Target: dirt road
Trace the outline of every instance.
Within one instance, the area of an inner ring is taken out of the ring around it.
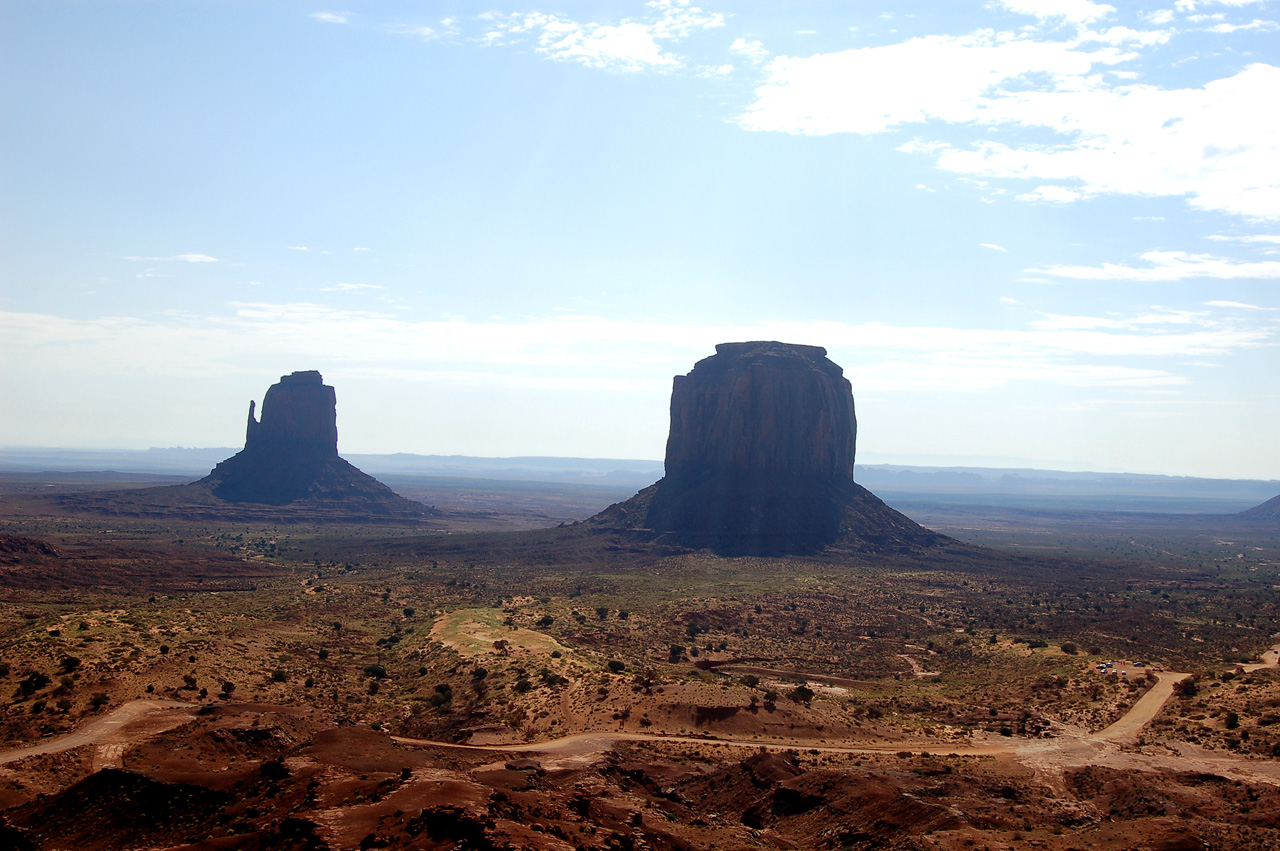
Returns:
[[[1121,718],[1096,734],[1076,730],[1052,739],[1019,739],[989,737],[961,747],[924,742],[901,742],[878,745],[854,744],[838,746],[800,742],[774,742],[706,736],[674,736],[658,734],[597,731],[576,734],[549,741],[500,745],[468,745],[391,736],[399,744],[485,752],[546,754],[569,760],[591,758],[622,741],[645,741],[778,750],[802,748],[828,753],[869,754],[927,750],[937,755],[1009,755],[1048,778],[1070,767],[1097,764],[1141,770],[1167,769],[1204,771],[1230,778],[1280,784],[1280,764],[1247,759],[1241,756],[1211,752],[1190,744],[1137,753],[1120,750],[1120,746],[1133,740],[1171,698],[1175,685],[1190,674],[1160,671],[1155,685]],[[68,735],[0,753],[0,765],[32,756],[61,752],[85,745],[98,745],[94,766],[119,765],[124,746],[191,720],[193,704],[164,700],[133,700]],[[1262,661],[1244,666],[1247,671],[1275,666],[1280,658],[1280,644],[1263,654]]]
[[[1172,695],[1176,684],[1191,675],[1186,673],[1162,672],[1156,674],[1157,683],[1146,692],[1125,715],[1104,729],[1088,737],[1095,741],[1117,741],[1133,738],[1153,719]]]
[[[196,708],[193,704],[167,700],[146,699],[127,702],[108,714],[93,720],[72,733],[23,747],[0,752],[0,765],[30,757],[63,752],[81,746],[95,744],[107,747],[107,759],[113,762],[117,761],[121,749],[110,747],[129,743],[179,725],[194,717],[188,710]]]

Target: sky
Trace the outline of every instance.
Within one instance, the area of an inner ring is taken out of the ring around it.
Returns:
[[[1176,0],[1107,4],[1082,0],[882,0],[878,2],[354,2],[155,0],[0,0],[0,446],[126,448],[242,445],[247,407],[284,373],[317,368],[337,390],[340,452],[662,458],[672,380],[725,341],[770,339],[824,346],[854,386],[860,463],[969,464],[1278,480],[1280,472],[1280,0]]]

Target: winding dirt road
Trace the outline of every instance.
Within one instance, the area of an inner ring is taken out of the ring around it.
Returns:
[[[1213,752],[1185,743],[1155,751],[1134,752],[1121,750],[1156,716],[1172,695],[1175,685],[1190,674],[1160,671],[1156,683],[1119,719],[1096,734],[1074,729],[1052,739],[1015,739],[987,734],[962,748],[925,742],[872,745],[823,745],[801,742],[774,742],[706,736],[674,736],[650,733],[602,732],[578,733],[550,741],[497,745],[469,745],[392,736],[393,741],[408,746],[434,747],[477,752],[538,753],[570,760],[590,759],[623,741],[678,743],[777,750],[804,748],[827,753],[870,754],[925,750],[938,755],[1007,755],[1031,768],[1051,785],[1057,784],[1066,768],[1098,764],[1137,770],[1203,770],[1229,778],[1280,785],[1280,764]],[[93,767],[118,765],[125,746],[192,720],[194,705],[170,700],[132,700],[72,733],[32,745],[0,752],[0,765],[33,756],[63,752],[84,745],[98,745]],[[1262,661],[1244,666],[1249,671],[1278,665],[1280,644],[1263,654]]]
[[[95,767],[104,762],[118,764],[122,746],[177,726],[195,717],[189,710],[196,708],[194,704],[160,699],[142,699],[127,702],[108,714],[92,720],[72,733],[15,749],[0,752],[0,765],[34,756],[58,753],[86,745],[99,745],[104,751],[105,760],[95,756]]]

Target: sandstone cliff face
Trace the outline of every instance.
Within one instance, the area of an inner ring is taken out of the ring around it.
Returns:
[[[755,479],[800,478],[812,482],[852,481],[856,438],[856,420],[851,386],[844,376],[841,368],[827,359],[825,348],[769,342],[717,344],[716,355],[698,362],[688,375],[675,377],[671,403],[671,423],[665,462],[667,478],[746,477]]]
[[[245,449],[217,465],[209,476],[197,483],[209,487],[214,496],[229,502],[280,505],[302,502],[346,507],[383,515],[422,516],[428,512],[424,506],[395,494],[392,490],[339,457],[337,450],[336,397],[335,389],[324,384],[319,371],[303,371],[282,377],[264,396],[260,421],[254,418],[254,404],[250,403]]]
[[[856,422],[851,386],[823,348],[773,342],[718,344],[715,356],[699,361],[688,375],[675,377],[664,479],[619,509],[633,529],[638,523],[692,546],[706,547],[724,555],[771,555],[813,553],[842,539],[876,550],[935,544],[940,538],[891,509],[853,482]]]
[[[325,385],[319,371],[297,371],[282,377],[278,383],[269,388],[263,399],[261,422],[254,419],[254,402],[250,403],[245,449],[250,449],[337,457],[336,394],[333,387]]]

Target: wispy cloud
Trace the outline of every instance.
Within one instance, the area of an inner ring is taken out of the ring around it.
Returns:
[[[126,256],[124,259],[135,262],[160,262],[169,261],[193,263],[214,263],[218,262],[218,258],[202,253],[185,253],[181,254],[166,256]]]
[[[1115,7],[1086,0],[1000,0],[1000,5],[1007,10],[1020,14],[1031,15],[1041,19],[1058,19],[1071,23],[1087,23],[1107,17],[1116,11]]]
[[[748,40],[744,38],[738,38],[730,44],[730,51],[738,54],[750,61],[757,64],[764,62],[770,55],[760,40]]]
[[[979,246],[992,250],[1004,253],[1008,253],[1008,249],[997,244],[991,243],[979,243]]]
[[[1140,267],[1109,263],[1098,266],[1070,266],[1066,265],[1027,269],[1028,273],[1083,280],[1123,280],[1143,282],[1160,282],[1177,281],[1192,278],[1237,279],[1269,279],[1280,278],[1280,261],[1242,262],[1207,254],[1194,254],[1183,251],[1149,251],[1140,256],[1148,265]]]
[[[311,18],[318,21],[335,24],[345,24],[349,22],[349,13],[344,12],[340,13],[330,12],[315,12],[310,15]]]
[[[386,289],[380,285],[340,282],[332,286],[322,287],[319,289],[324,292],[359,292]]]
[[[1270,234],[1230,235],[1215,234],[1207,237],[1209,240],[1223,242],[1233,242],[1245,244],[1253,244],[1280,245],[1280,235]]]
[[[1240,31],[1274,31],[1280,28],[1278,24],[1274,21],[1256,19],[1244,24],[1219,23],[1207,29],[1210,32],[1221,34],[1228,34]]]
[[[490,12],[478,16],[487,27],[481,43],[494,46],[532,40],[538,52],[549,58],[615,71],[671,70],[686,65],[682,57],[665,49],[664,44],[682,40],[695,31],[724,26],[724,14],[706,12],[684,0],[650,0],[648,14],[640,19],[627,18],[615,23],[580,22],[564,16],[537,12],[513,14]]]
[[[1274,307],[1267,307],[1251,304],[1232,301],[1216,300],[1204,302],[1205,306],[1210,306],[1223,308],[1240,309],[1251,311],[1280,311],[1280,308]]]
[[[1258,62],[1196,88],[1167,88],[1098,73],[1107,70],[1121,71],[1173,37],[1173,29],[1136,30],[1121,26],[1094,32],[1081,25],[1068,37],[1050,37],[1039,25],[1014,32],[982,30],[966,35],[925,35],[890,44],[801,57],[778,56],[767,65],[768,76],[738,120],[746,129],[809,135],[886,133],[917,125],[972,127],[970,143],[921,138],[899,149],[931,157],[942,170],[994,180],[1039,182],[1039,186],[1018,196],[1021,200],[1069,203],[1104,195],[1183,196],[1195,207],[1261,220],[1280,220],[1280,140],[1269,112],[1257,104],[1280,101],[1280,67]],[[1102,17],[1112,7],[1088,2],[1001,2],[1009,10],[1080,24]],[[1027,142],[1025,130],[1053,132],[1054,141]]]
[[[1120,387],[1178,386],[1191,380],[1179,371],[1179,362],[1276,344],[1280,323],[1241,316],[1155,309],[1133,316],[1040,316],[1022,329],[971,329],[826,321],[737,324],[690,324],[616,320],[576,315],[524,321],[408,320],[401,316],[366,310],[344,310],[312,303],[238,303],[229,316],[106,317],[89,321],[25,313],[0,313],[0,338],[8,349],[69,361],[87,358],[105,368],[126,363],[163,371],[221,368],[251,351],[255,361],[347,362],[367,368],[414,369],[472,375],[481,384],[490,375],[556,375],[561,382],[596,380],[602,370],[619,381],[649,383],[683,370],[725,340],[774,339],[824,345],[862,389],[889,392],[925,389],[968,392],[997,388],[1025,381],[1077,386]]]

